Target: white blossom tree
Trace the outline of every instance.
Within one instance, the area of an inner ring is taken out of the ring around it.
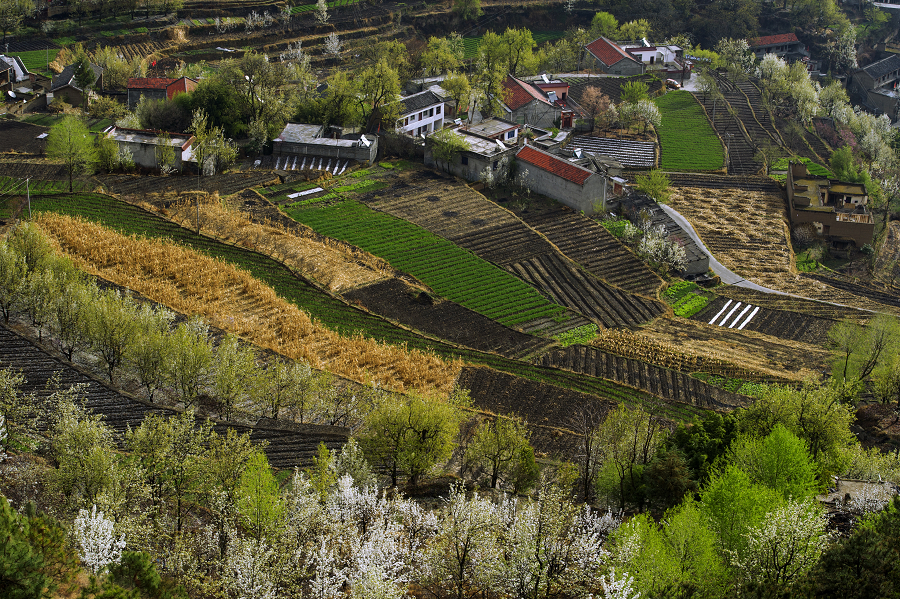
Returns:
[[[329,19],[328,8],[325,0],[317,0],[316,9],[315,8],[317,22],[322,25],[325,25]]]
[[[124,535],[116,536],[114,522],[104,517],[103,512],[98,512],[95,504],[89,512],[83,508],[73,522],[72,533],[79,548],[79,552],[83,563],[93,574],[98,574],[108,566],[119,561],[125,544]]]
[[[340,55],[342,48],[342,44],[339,38],[336,33],[332,33],[325,39],[325,52],[335,58],[336,58]]]

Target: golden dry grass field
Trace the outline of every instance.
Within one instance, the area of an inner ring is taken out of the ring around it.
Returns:
[[[41,213],[35,220],[61,252],[86,271],[131,289],[180,312],[204,317],[214,326],[236,334],[252,343],[361,383],[376,383],[388,389],[400,392],[414,390],[424,393],[449,393],[463,365],[461,360],[444,360],[432,354],[383,344],[361,337],[348,338],[326,329],[300,309],[279,297],[271,288],[234,266],[177,245],[119,234],[87,221],[66,216]]]
[[[789,232],[785,200],[781,194],[748,191],[737,189],[710,189],[683,187],[673,187],[669,203],[672,207],[688,219],[709,250],[726,267],[750,281],[769,288],[814,299],[870,310],[900,314],[900,309],[885,305],[798,275],[788,238]]]

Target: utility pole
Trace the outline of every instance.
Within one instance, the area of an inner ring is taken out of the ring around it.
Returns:
[[[29,219],[31,219],[31,215],[30,194],[30,178],[26,178],[26,190],[28,209],[29,215]]]

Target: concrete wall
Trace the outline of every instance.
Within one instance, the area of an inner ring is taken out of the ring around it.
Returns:
[[[621,75],[626,76],[644,74],[645,68],[643,64],[639,62],[623,59],[611,67],[607,67],[604,63],[589,53],[587,53],[587,59],[594,62],[594,67],[608,74]]]
[[[146,97],[152,100],[167,100],[167,93],[165,89],[130,89],[127,93],[127,103],[130,109],[138,104],[142,96]]]
[[[126,148],[131,151],[136,165],[142,167],[154,169],[158,167],[157,150],[157,146],[153,144],[146,144],[134,142],[117,141],[120,148]],[[174,167],[179,171],[183,168],[182,159],[182,150],[178,147],[173,147],[174,159]]]
[[[518,109],[506,114],[505,119],[520,124],[526,124],[548,129],[561,126],[554,121],[560,118],[561,110],[557,107],[545,104],[535,100]]]
[[[791,210],[791,221],[793,225],[804,223],[819,224],[823,227],[822,236],[827,237],[834,237],[852,240],[858,248],[867,243],[871,245],[874,235],[875,224],[869,224],[837,221],[835,212],[804,211],[806,210]]]
[[[513,159],[518,147],[512,147],[506,152],[499,153],[489,158],[470,152],[464,152],[459,155],[448,165],[444,162],[437,163],[432,156],[430,145],[426,144],[424,159],[426,165],[441,171],[450,173],[471,182],[478,181],[481,177],[481,172],[487,167],[499,162],[505,155]],[[467,164],[463,164],[464,158]]]
[[[533,191],[554,199],[576,210],[589,214],[596,212],[594,205],[602,203],[605,180],[601,174],[595,174],[589,177],[582,186],[532,165],[520,159],[518,163],[518,172],[523,173],[526,169],[528,173],[525,179],[526,185]]]
[[[377,156],[378,146],[377,138],[373,136],[366,136],[372,142],[369,147],[361,146],[350,146],[322,143],[310,143],[275,141],[273,145],[273,155],[278,156],[284,155],[311,156],[345,159],[372,164]],[[332,141],[325,138],[321,138],[323,142]]]

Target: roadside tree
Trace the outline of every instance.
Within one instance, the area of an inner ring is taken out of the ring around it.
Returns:
[[[51,128],[47,138],[46,152],[49,158],[63,162],[69,181],[69,193],[73,192],[73,175],[91,174],[97,161],[97,156],[94,141],[83,121],[75,116],[67,116]]]

